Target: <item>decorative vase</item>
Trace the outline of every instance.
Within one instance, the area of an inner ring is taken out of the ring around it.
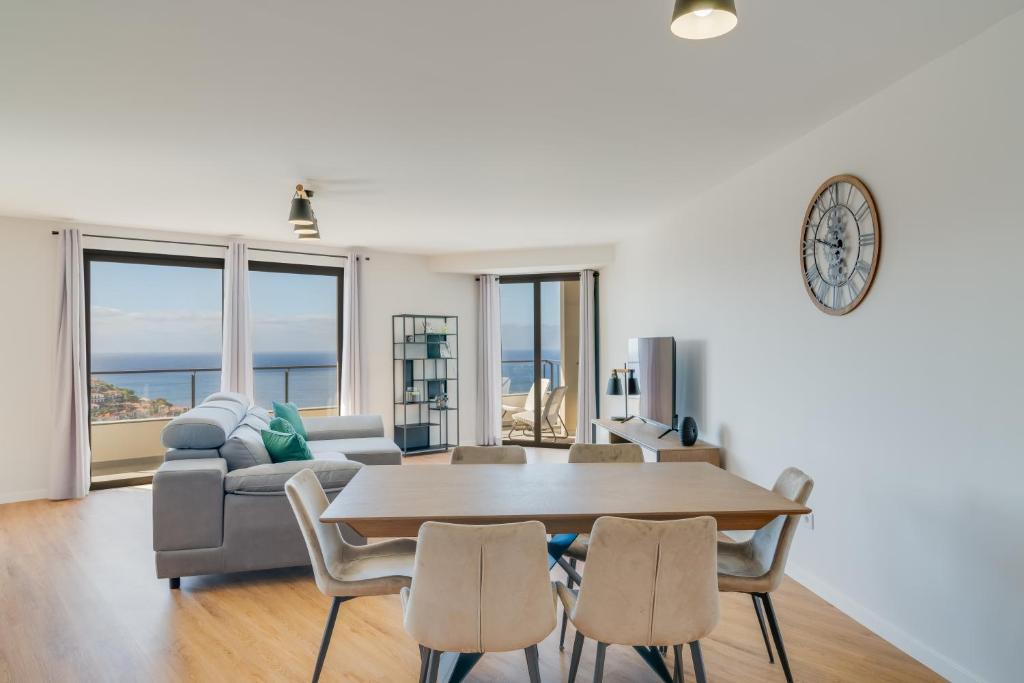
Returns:
[[[692,417],[688,416],[684,418],[680,432],[681,441],[684,446],[693,446],[696,442],[698,438],[698,430],[696,422]]]

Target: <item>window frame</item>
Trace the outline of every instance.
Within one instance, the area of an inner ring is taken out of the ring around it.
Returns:
[[[336,344],[337,371],[336,376],[336,390],[338,398],[338,412],[340,416],[341,404],[341,389],[342,373],[341,364],[343,344],[344,278],[344,266],[329,266],[257,260],[250,258],[248,266],[249,272],[262,272],[303,275],[320,275],[335,276],[337,280],[337,321]]]

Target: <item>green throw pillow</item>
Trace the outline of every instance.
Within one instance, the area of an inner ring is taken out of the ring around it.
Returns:
[[[286,434],[295,434],[297,433],[291,422],[282,417],[275,417],[269,422],[268,429],[273,432],[278,432]]]
[[[305,439],[309,437],[305,429],[297,406],[293,403],[281,403],[274,401],[273,405],[275,416],[287,420],[292,426],[297,434]]]
[[[313,456],[304,438],[297,434],[280,432],[263,429],[261,433],[262,439],[273,462],[280,462],[302,460],[312,460]]]

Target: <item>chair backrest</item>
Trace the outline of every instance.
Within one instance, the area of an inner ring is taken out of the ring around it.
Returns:
[[[538,520],[518,523],[474,526],[427,522],[420,527],[412,582],[404,621],[407,632],[421,645],[435,650],[461,652],[509,651],[526,648],[543,640],[555,627],[555,607],[548,565],[545,527]]]
[[[524,410],[528,411],[532,411],[535,400],[535,394],[536,384],[532,384],[527,394],[524,403]],[[550,379],[542,378],[540,382],[541,392],[541,402],[543,406],[548,394],[548,389],[550,385]]]
[[[622,443],[618,444],[574,444],[569,448],[568,463],[640,463],[644,462],[643,452],[640,446],[630,443]]]
[[[449,464],[527,464],[526,450],[522,446],[514,445],[505,445],[503,446],[459,446],[454,449]]]
[[[756,532],[750,542],[754,559],[769,578],[772,591],[778,589],[782,582],[790,549],[799,521],[799,515],[783,515],[776,518]],[[813,479],[799,469],[791,467],[783,471],[772,488],[774,492],[788,499],[801,504],[806,504],[813,488]]]
[[[602,516],[596,521],[590,536],[585,577],[571,618],[581,634],[604,643],[643,646],[677,645],[700,640],[713,630],[719,619],[719,599],[717,577],[717,524],[713,517],[668,521],[645,521]]]
[[[567,389],[565,386],[560,386],[550,392],[545,405],[543,413],[546,419],[550,419],[559,414]]]
[[[344,559],[345,549],[349,546],[344,540],[337,524],[324,524],[319,519],[329,502],[325,492],[315,474],[310,469],[304,469],[292,476],[285,484],[285,491],[306,543],[318,588],[323,592],[327,593],[327,587],[335,578],[331,573],[330,568],[340,566]]]

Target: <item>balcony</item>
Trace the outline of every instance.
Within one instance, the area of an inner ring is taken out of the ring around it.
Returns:
[[[541,378],[548,381],[548,391],[541,398],[540,440],[542,444],[572,444],[575,437],[575,411],[571,410],[575,403],[566,400],[568,393],[561,361],[552,359],[540,359]],[[502,404],[505,408],[502,417],[502,431],[504,440],[516,442],[533,442],[535,437],[532,425],[515,419],[516,413],[533,411],[534,407],[525,405],[533,384],[534,360],[502,360]],[[564,386],[566,390],[557,405],[547,403],[550,393]]]
[[[190,368],[95,372],[90,375],[90,433],[92,453],[92,488],[149,482],[153,472],[163,461],[164,450],[160,438],[161,430],[170,420],[193,407],[204,398],[219,389],[220,368]],[[263,366],[255,368],[257,404],[269,406],[271,400],[298,400],[302,416],[338,414],[336,365],[292,365],[288,366]],[[334,399],[317,401],[328,405],[301,405],[311,393],[311,386],[322,395],[330,394]],[[129,387],[146,387],[145,392]]]

